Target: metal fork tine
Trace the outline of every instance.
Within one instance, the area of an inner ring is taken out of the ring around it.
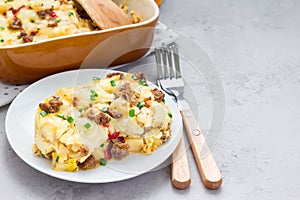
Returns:
[[[167,49],[168,61],[169,65],[169,69],[170,79],[174,78],[174,74],[173,63],[172,59],[173,61],[172,54],[172,48],[168,46]]]
[[[166,47],[162,47],[162,54],[163,66],[164,72],[163,70],[164,78],[165,79],[169,78],[168,68],[167,65],[168,65],[167,60],[167,49]]]
[[[181,78],[180,62],[179,60],[178,49],[175,45],[172,45],[173,54],[174,58],[175,67],[176,71],[176,78]]]
[[[159,80],[162,79],[163,79],[162,65],[161,54],[161,49],[155,48],[155,55],[157,67],[157,76]]]

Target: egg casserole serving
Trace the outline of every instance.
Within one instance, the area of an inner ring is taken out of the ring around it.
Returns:
[[[77,171],[80,169],[92,169],[102,165],[106,165],[107,161],[111,159],[122,159],[131,153],[150,154],[171,137],[171,131],[170,127],[172,115],[169,109],[165,104],[163,92],[156,88],[154,89],[149,87],[143,74],[135,74],[115,72],[106,75],[104,78],[94,77],[91,82],[81,86],[75,86],[68,88],[61,88],[52,96],[48,98],[38,106],[36,114],[35,129],[35,143],[33,146],[33,152],[37,155],[51,160],[53,169],[59,171]]]

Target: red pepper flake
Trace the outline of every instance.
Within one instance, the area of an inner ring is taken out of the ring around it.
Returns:
[[[23,5],[21,6],[17,9],[12,8],[14,7],[9,8],[9,11],[13,11],[12,12],[15,16],[21,9],[26,7],[27,6]]]
[[[109,132],[108,136],[108,140],[112,140],[117,138],[120,134],[119,132],[115,132],[111,134]]]
[[[150,105],[148,104],[145,105],[146,108],[150,108]]]
[[[52,17],[53,18],[57,17],[56,13],[53,11],[50,13],[51,18]]]

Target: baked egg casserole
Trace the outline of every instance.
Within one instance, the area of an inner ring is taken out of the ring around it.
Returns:
[[[40,41],[50,38],[92,31],[100,30],[93,22],[90,17],[80,5],[76,1],[70,0],[45,0],[47,1],[39,0],[0,0],[0,47]],[[124,12],[130,16],[132,23],[136,23],[140,22],[140,17],[133,11],[129,11],[128,7],[123,4],[119,6]]]
[[[128,73],[114,72],[108,74],[102,78],[93,76],[92,81],[84,85],[58,89],[55,94],[48,98],[38,106],[35,119],[35,135],[33,149],[34,154],[51,160],[53,170],[74,172],[80,169],[86,170],[95,168],[99,166],[105,166],[110,159],[122,159],[131,153],[150,154],[170,138],[172,134],[170,127],[172,119],[172,114],[169,109],[164,100],[165,95],[161,90],[149,87],[143,73],[134,74]]]

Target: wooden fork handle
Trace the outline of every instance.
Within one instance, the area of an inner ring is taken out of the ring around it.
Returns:
[[[204,186],[209,189],[216,189],[220,187],[222,183],[222,176],[213,156],[198,125],[197,121],[191,109],[181,111],[181,113],[186,130],[192,150],[202,179]]]
[[[190,173],[188,162],[184,140],[183,134],[182,133],[180,141],[177,147],[173,153],[172,156],[172,163],[171,167],[172,179],[172,184],[175,188],[180,189],[184,189],[188,188],[191,182],[191,178]]]

